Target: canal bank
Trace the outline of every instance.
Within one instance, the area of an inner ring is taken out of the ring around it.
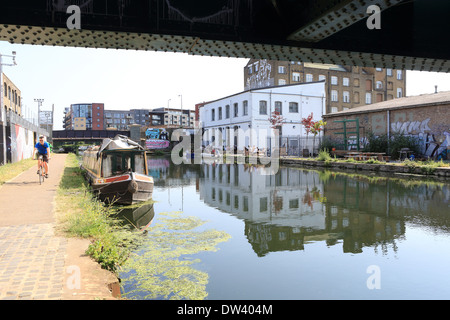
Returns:
[[[55,198],[64,172],[67,155],[56,154],[52,156],[49,178],[43,185],[39,185],[35,166],[9,181],[0,188],[0,201],[2,205],[0,209],[0,300],[40,300],[111,299],[112,295],[108,285],[116,281],[111,273],[101,269],[99,265],[84,253],[91,241],[68,237],[57,231],[58,222],[55,211]]]
[[[413,175],[443,179],[450,179],[450,167],[439,167],[432,165],[421,164],[411,161],[395,163],[377,163],[336,161],[323,161],[312,159],[289,158],[285,157],[280,159],[280,164],[287,166],[295,166],[304,167],[321,168],[342,170],[349,171],[358,171],[390,174]]]

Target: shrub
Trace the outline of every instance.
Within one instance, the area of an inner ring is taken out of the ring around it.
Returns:
[[[388,139],[387,135],[382,135],[376,136],[374,133],[370,132],[367,136],[367,141],[366,145],[364,149],[365,152],[386,152],[387,149],[388,151]]]
[[[367,142],[363,152],[374,152],[387,153],[394,160],[399,158],[399,151],[403,148],[408,148],[418,155],[419,147],[418,142],[416,138],[409,136],[397,133],[391,135],[390,139],[388,139],[388,136],[384,134],[376,136],[374,133],[371,132],[367,134]]]
[[[414,154],[418,154],[419,148],[418,142],[416,138],[397,133],[394,133],[391,137],[389,144],[389,154],[392,158],[393,159],[398,159],[399,157],[399,151],[403,148],[409,148]]]
[[[332,160],[332,159],[328,151],[329,150],[323,150],[319,152],[317,159],[319,161],[328,161]]]

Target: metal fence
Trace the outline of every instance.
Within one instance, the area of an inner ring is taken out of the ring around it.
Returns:
[[[48,137],[50,136],[50,132],[43,128],[41,127],[38,131],[38,126],[26,120],[20,116],[13,112],[9,111],[6,113],[7,121],[11,124],[15,124],[20,126],[28,130],[30,130],[37,133],[39,132],[39,134]]]
[[[313,156],[314,154],[318,154],[322,138],[323,137],[316,136],[314,139],[314,136],[305,137],[301,136],[282,136],[278,138],[279,140],[280,156],[306,157]],[[268,137],[267,145],[269,154],[270,154],[272,149],[275,145],[274,138]]]

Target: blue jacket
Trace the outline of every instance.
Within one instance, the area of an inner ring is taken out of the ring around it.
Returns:
[[[41,154],[45,154],[43,155],[47,154],[47,148],[49,148],[49,144],[46,142],[45,141],[43,145],[42,145],[38,142],[35,147],[38,151]]]

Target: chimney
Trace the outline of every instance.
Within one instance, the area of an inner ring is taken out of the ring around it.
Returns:
[[[435,93],[438,93],[438,87],[439,86],[435,85]]]

